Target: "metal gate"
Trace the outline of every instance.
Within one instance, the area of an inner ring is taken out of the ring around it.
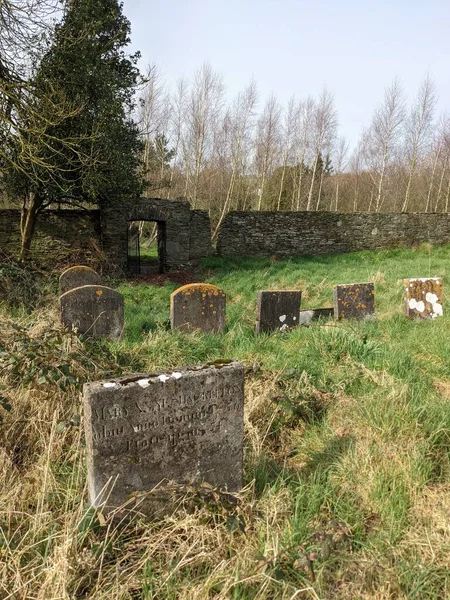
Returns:
[[[128,239],[127,262],[127,269],[130,274],[141,274],[140,255],[140,234],[139,227],[137,222],[130,222],[128,226]]]

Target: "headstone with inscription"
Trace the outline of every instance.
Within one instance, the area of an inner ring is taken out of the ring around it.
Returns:
[[[76,265],[65,270],[59,277],[59,291],[61,295],[70,290],[85,285],[101,285],[102,281],[100,275],[94,270],[88,266]]]
[[[299,321],[301,300],[301,291],[295,290],[271,290],[269,291],[259,291],[257,295],[257,305],[256,334],[269,333],[275,331],[285,331],[298,325]]]
[[[170,315],[172,328],[187,333],[198,331],[205,332],[220,332],[224,330],[225,325],[226,303],[226,293],[214,285],[199,283],[185,285],[179,288],[172,293],[170,299]]]
[[[405,304],[405,312],[407,316],[411,318],[432,319],[443,315],[442,294],[442,278],[436,277],[431,278],[413,278],[404,280]]]
[[[122,295],[109,287],[97,285],[87,285],[70,290],[62,295],[59,300],[61,319],[63,325],[71,330],[75,330],[87,337],[117,339],[122,336],[124,325],[124,299]]]
[[[343,284],[334,286],[334,315],[335,319],[339,320],[351,318],[356,318],[358,319],[367,318],[373,315],[375,311],[374,292],[374,283],[353,283],[351,284]]]
[[[123,507],[155,517],[168,509],[168,492],[175,485],[207,483],[230,492],[237,492],[242,487],[243,457],[243,430],[244,371],[241,363],[231,361],[198,367],[85,384],[84,392],[85,425],[87,448],[89,490],[92,504],[108,513]]]

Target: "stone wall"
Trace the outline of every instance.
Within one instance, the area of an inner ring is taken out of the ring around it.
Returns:
[[[88,251],[93,241],[98,246],[100,242],[100,214],[98,210],[83,211],[79,210],[47,210],[38,216],[35,233],[33,237],[31,249],[34,257],[47,260],[53,256],[69,252],[75,248],[81,257],[84,251]],[[1,209],[0,214],[0,249],[17,257],[20,249],[20,211],[12,209]]]
[[[190,217],[189,257],[191,262],[205,257],[211,255],[213,251],[211,239],[211,228],[210,219],[207,211],[203,210],[191,210]]]
[[[436,245],[450,243],[450,213],[429,214],[349,213],[314,212],[231,212],[225,217],[219,232],[217,246],[218,253],[225,256],[280,256],[333,254],[364,250],[378,250],[403,247],[409,247],[426,242]]]

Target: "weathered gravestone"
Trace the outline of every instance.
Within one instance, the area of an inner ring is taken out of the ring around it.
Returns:
[[[104,382],[87,383],[84,387],[85,422],[90,500],[95,507],[102,507],[108,513],[125,505],[129,509],[153,516],[170,511],[170,491],[182,485],[205,483],[234,493],[241,488],[243,467],[243,432],[244,371],[241,363],[230,361],[150,375],[141,375]]]
[[[198,283],[185,285],[179,288],[172,293],[170,299],[170,311],[171,325],[172,329],[176,329],[187,333],[196,331],[209,332],[222,332],[225,326],[226,302],[226,295],[222,290],[213,285]]]
[[[90,267],[79,265],[67,269],[59,276],[59,291],[61,295],[70,290],[85,285],[101,285],[102,281],[100,275]]]
[[[75,329],[79,333],[92,338],[102,338],[117,339],[121,337],[124,326],[124,299],[120,293],[105,286],[93,285],[86,285],[68,291],[59,298],[62,325],[70,329]]]
[[[442,278],[435,277],[433,278],[416,278],[404,280],[405,298],[405,312],[407,316],[413,318],[432,319],[443,315],[442,296]]]
[[[299,320],[301,300],[301,292],[293,290],[273,290],[271,291],[259,291],[257,295],[257,307],[256,330],[257,334],[275,331],[285,331],[299,324]]]
[[[326,307],[324,308],[320,308],[305,310],[300,310],[300,324],[305,325],[318,320],[331,318],[334,317],[334,307]]]
[[[354,283],[352,284],[343,284],[334,286],[334,315],[335,319],[340,320],[350,318],[365,318],[373,315],[375,310],[374,293],[374,283]]]

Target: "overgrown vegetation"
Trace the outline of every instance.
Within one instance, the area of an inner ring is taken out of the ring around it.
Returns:
[[[3,304],[0,331],[0,595],[5,598],[288,599],[443,599],[449,596],[450,424],[450,330],[449,303],[444,301],[444,318],[427,322],[411,322],[402,315],[403,277],[438,275],[447,278],[450,247],[289,260],[210,259],[203,265],[202,278],[227,291],[228,331],[219,335],[179,335],[168,330],[168,298],[175,284],[162,287],[122,282],[118,288],[126,297],[126,335],[120,343],[85,342],[57,327],[57,297],[49,296],[31,312]],[[245,486],[237,502],[204,486],[188,488],[180,498],[178,512],[159,522],[141,522],[117,527],[101,519],[88,505],[80,393],[82,382],[125,373],[198,363],[219,358],[237,358],[246,365],[245,446]],[[254,336],[256,290],[262,288],[302,288],[304,307],[330,305],[334,283],[375,281],[377,320],[362,322],[324,322],[277,335]]]

